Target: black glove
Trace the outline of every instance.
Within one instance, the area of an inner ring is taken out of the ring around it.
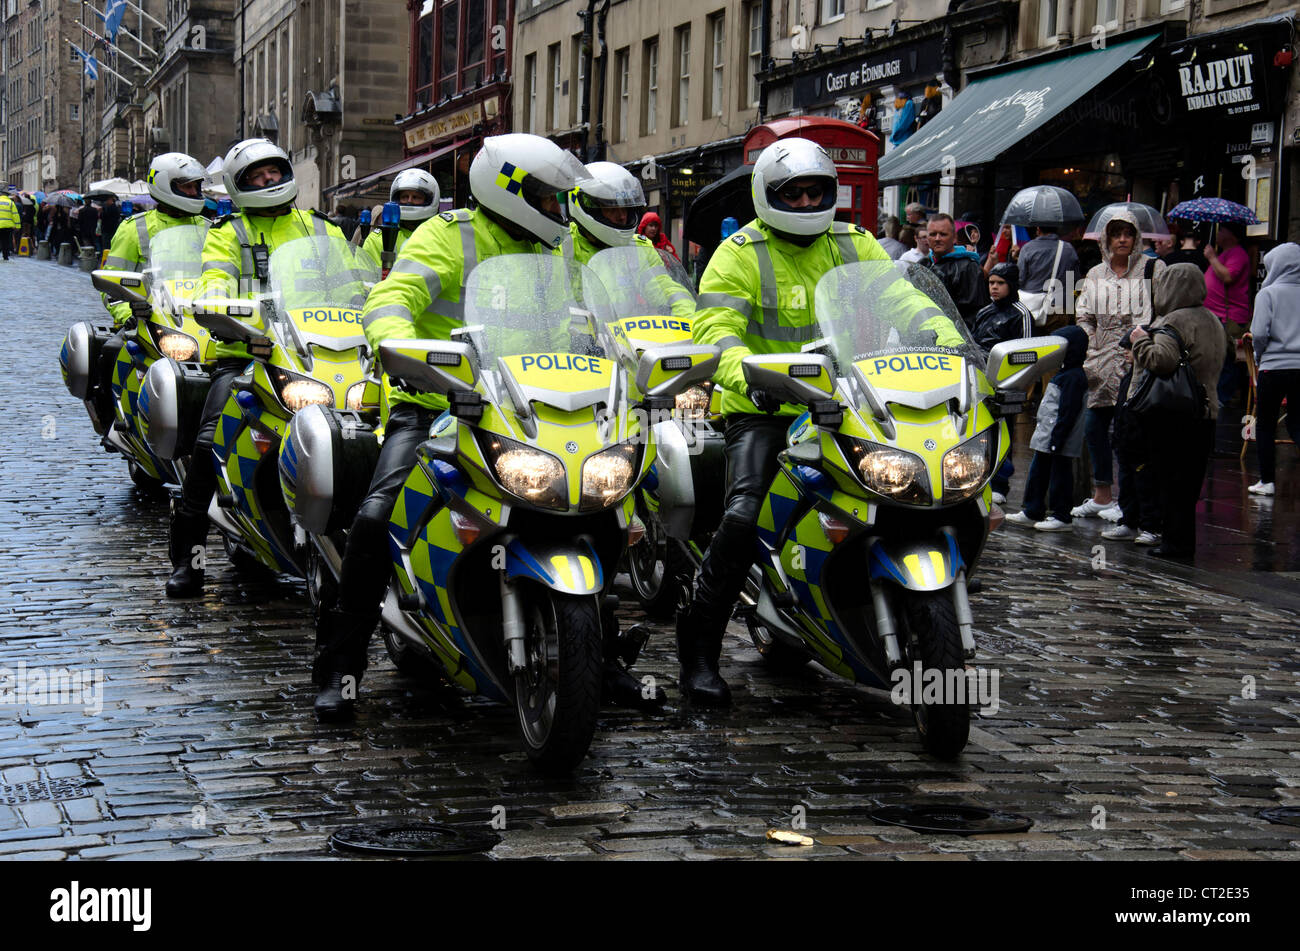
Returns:
[[[147,320],[152,316],[153,310],[152,304],[147,301],[132,301],[129,305],[132,315],[140,320]]]
[[[762,389],[750,387],[747,392],[747,397],[761,413],[774,414],[778,412],[782,404],[780,400]]]

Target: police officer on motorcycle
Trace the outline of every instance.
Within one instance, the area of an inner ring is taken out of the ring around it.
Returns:
[[[529,134],[516,133],[486,138],[470,167],[470,189],[475,208],[442,212],[412,234],[387,278],[371,291],[363,312],[363,327],[373,351],[388,339],[449,339],[451,331],[463,323],[462,289],[470,273],[481,260],[500,254],[553,252],[567,234],[566,195],[587,174],[578,159],[549,140]],[[388,523],[397,495],[415,463],[417,445],[426,438],[432,421],[449,405],[443,396],[394,389],[385,376],[389,396],[384,439],[374,475],[347,539],[335,606],[322,604],[317,622],[317,654],[312,677],[320,689],[314,708],[320,720],[346,719],[353,714],[355,687],[366,667],[367,646],[376,625],[390,573],[387,539]]]
[[[205,201],[200,189],[207,176],[206,170],[194,157],[181,153],[163,153],[153,159],[147,176],[148,190],[158,207],[134,215],[120,224],[114,233],[104,267],[115,270],[140,271],[147,267],[150,254],[150,239],[162,231],[177,226],[206,226],[207,222],[201,214]],[[97,407],[103,420],[111,424],[113,417],[111,380],[117,347],[111,344],[104,346],[97,370]],[[119,337],[129,318],[149,319],[153,307],[147,300],[133,303],[112,302],[105,293],[102,297]]]
[[[398,173],[391,184],[389,200],[400,204],[400,222],[393,251],[399,253],[414,230],[437,214],[440,200],[440,190],[436,179],[428,172],[418,169],[408,169]],[[383,228],[373,228],[367,237],[362,246],[376,264],[382,266]]]
[[[203,248],[203,272],[197,297],[256,297],[269,289],[269,255],[281,244],[307,236],[336,236],[343,241],[342,232],[319,212],[296,210],[297,184],[287,154],[267,139],[248,139],[234,145],[224,158],[223,183],[238,212],[215,221],[208,231]],[[202,553],[209,527],[208,509],[216,488],[217,474],[212,449],[217,424],[237,377],[249,363],[251,356],[244,343],[217,341],[217,362],[203,410],[191,463],[170,525],[169,552],[173,570],[165,591],[170,598],[191,597],[201,594],[204,580]]]
[[[759,510],[776,471],[792,416],[802,411],[746,384],[740,361],[750,354],[792,352],[818,336],[813,309],[814,291],[821,276],[843,263],[892,260],[866,228],[834,220],[838,181],[836,167],[823,147],[804,138],[783,138],[762,152],[752,174],[752,195],[757,217],[717,247],[702,278],[693,334],[696,343],[717,345],[724,351],[714,381],[724,388],[721,407],[726,423],[727,496],[722,520],[704,556],[693,600],[676,618],[682,695],[703,704],[729,705],[730,690],[718,672],[723,634],[753,560]],[[934,319],[922,325],[935,329],[941,343],[961,343],[961,337],[936,308]]]

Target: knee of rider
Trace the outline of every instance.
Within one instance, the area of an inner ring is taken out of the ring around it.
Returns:
[[[761,505],[762,496],[748,493],[734,495],[728,502],[723,518],[733,529],[754,529],[756,524]]]

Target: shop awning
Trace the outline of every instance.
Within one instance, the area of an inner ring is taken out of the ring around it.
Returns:
[[[1098,50],[1087,49],[1076,54],[974,80],[935,117],[898,148],[883,156],[879,165],[879,182],[899,181],[940,172],[945,166],[954,169],[991,163],[1091,91],[1134,56],[1161,40],[1158,34],[1123,41]]]
[[[465,145],[470,139],[466,138],[426,153],[410,157],[366,177],[327,188],[323,190],[325,194],[335,194],[339,198],[344,198],[364,192],[381,179],[394,175],[399,172],[436,159]]]

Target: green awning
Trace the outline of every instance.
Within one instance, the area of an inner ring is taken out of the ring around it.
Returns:
[[[1086,48],[1083,52],[973,81],[932,120],[879,161],[879,182],[899,181],[940,172],[946,165],[952,169],[982,165],[993,161],[1070,106],[1122,67],[1127,60],[1160,40],[1159,34],[1129,40],[1096,50]]]

